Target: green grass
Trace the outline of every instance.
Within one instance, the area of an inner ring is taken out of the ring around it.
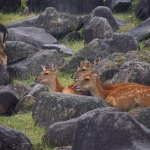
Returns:
[[[45,133],[46,132],[44,128],[41,128],[37,126],[34,126],[34,124],[31,113],[26,113],[24,114],[18,114],[13,116],[7,117],[4,116],[0,117],[0,125],[6,126],[22,132],[23,133],[29,138],[35,150],[46,150],[51,148],[44,148],[42,144],[41,143],[41,138]],[[118,13],[114,12],[114,16],[119,19],[123,20],[127,23],[124,26],[120,27],[120,29],[116,32],[118,33],[127,32],[139,24],[140,22],[139,20],[135,18],[134,11],[134,9],[139,0],[132,0],[132,7],[125,13]],[[36,15],[38,14],[34,14],[34,13],[29,16],[23,16],[19,15],[22,13],[15,12],[17,13],[12,13],[6,14],[0,13],[0,22],[4,24],[4,25],[31,17]],[[84,47],[84,42],[83,40],[79,41],[75,41],[69,42],[62,40],[64,41],[59,41],[60,43],[69,47],[72,49],[74,54]],[[60,82],[62,86],[66,86],[68,84],[73,82],[71,78],[70,80],[70,74],[71,73],[67,72],[58,71],[57,74]],[[29,86],[30,84],[34,82],[34,78],[36,78],[34,76],[27,80],[15,79],[14,78],[14,83],[22,82],[27,85]],[[139,42],[139,43],[142,50],[150,50],[150,48],[145,48],[143,42],[144,41]],[[25,6],[25,0],[22,0],[22,6]],[[66,60],[71,57],[65,57],[65,61]]]

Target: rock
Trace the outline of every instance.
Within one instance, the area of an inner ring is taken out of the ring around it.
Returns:
[[[145,47],[150,47],[150,39],[149,39],[145,41],[144,44]]]
[[[87,114],[82,116],[78,121],[76,127],[72,149],[73,150],[79,150],[77,149],[84,150],[95,150],[106,149],[117,150],[129,149],[148,150],[150,146],[150,130],[138,122],[129,115],[127,113],[112,111],[107,112],[107,108],[102,108],[104,109],[98,109],[94,110]]]
[[[88,15],[86,15],[83,19],[83,24],[86,25],[86,23],[90,20],[95,17],[101,17],[107,19],[107,20],[112,28],[114,32],[119,29],[117,22],[113,15],[112,11],[107,7],[101,6],[96,7],[93,11],[92,9],[92,13]]]
[[[47,32],[53,35],[54,37],[59,38],[60,38],[73,31],[78,31],[81,27],[82,29],[82,18],[71,15],[67,13],[61,13],[57,11],[57,10],[52,7],[49,7],[38,17],[37,22],[37,27],[42,28],[44,28],[46,31]]]
[[[6,54],[8,58],[8,65],[15,63],[19,61],[27,59],[29,57],[30,57],[37,52],[38,52],[38,49],[31,45],[24,42],[18,41],[8,41],[7,40],[6,45],[4,52]]]
[[[12,12],[16,12],[19,8],[21,5],[21,0],[12,0],[14,1],[10,0],[3,0],[1,1],[0,2],[0,9],[3,13],[7,13],[10,12],[8,13]]]
[[[64,45],[60,44],[43,44],[42,48],[45,49],[49,49],[47,50],[54,49],[55,49],[64,56],[72,55],[73,54],[72,49]]]
[[[135,15],[138,19],[145,20],[150,17],[150,1],[148,0],[140,0],[135,9]]]
[[[108,39],[112,37],[114,33],[113,30],[109,24],[107,20],[107,19],[100,17],[93,17],[88,23],[84,25],[83,32],[83,36],[86,44],[90,42],[94,39],[97,38],[102,39],[106,38]]]
[[[19,21],[11,23],[6,25],[7,28],[12,28],[25,27],[35,27],[36,25],[37,18],[40,16],[35,16],[30,18],[29,18]]]
[[[21,61],[11,65],[9,65],[8,70],[12,77],[24,79],[30,78],[32,76],[38,75],[42,70],[41,65],[45,65],[46,67],[50,67],[52,62],[53,63],[56,64],[58,67],[62,65],[63,63],[63,57],[55,50],[44,50],[40,51],[33,56],[30,57],[25,60]]]
[[[98,107],[102,107],[107,106],[107,104],[104,100],[94,97],[87,96],[83,96],[71,94],[64,94],[45,92],[41,92],[38,97],[36,103],[33,108],[32,114],[35,124],[37,124],[41,126],[47,127],[52,124],[56,122],[63,121],[70,119],[75,118],[86,112],[96,108]]]
[[[15,95],[14,95],[12,91],[6,90],[0,90],[0,115],[4,115],[9,116],[13,114],[16,106],[19,101]]]
[[[62,40],[71,41],[69,42],[81,40],[82,38],[82,37],[78,31],[74,31],[72,32],[71,32],[62,37]]]
[[[12,79],[8,71],[7,72],[7,68],[6,70],[3,65],[0,63],[0,86],[3,85],[7,85],[11,83],[12,83]]]
[[[41,48],[43,44],[54,44],[59,42],[52,36],[53,35],[47,33],[44,29],[33,27],[19,27],[17,28],[9,28],[8,31],[8,40],[11,41],[21,41],[32,45],[38,48]]]
[[[13,149],[16,150],[33,150],[31,143],[27,137],[22,133],[20,132],[7,127],[1,126],[0,127],[0,149],[3,150]]]
[[[92,10],[93,9],[98,6],[102,6],[103,4],[103,0],[92,0],[94,1],[88,0],[81,0],[83,1],[78,0],[74,1],[75,0],[53,0],[49,1],[45,0],[44,1],[40,0],[26,0],[26,3],[30,10],[35,12],[44,11],[45,9],[45,8],[49,7],[53,7],[59,11],[62,12],[66,12],[72,14],[86,14],[91,12]]]
[[[140,41],[149,37],[150,31],[150,16],[149,18],[142,22],[137,26],[129,31],[128,33],[130,33],[133,37],[134,35],[134,38],[138,41]]]
[[[106,0],[106,6],[110,8],[112,11],[119,12],[126,12],[129,8],[131,5],[131,0],[116,0],[118,1],[114,0]]]

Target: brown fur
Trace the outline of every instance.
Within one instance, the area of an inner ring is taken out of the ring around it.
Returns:
[[[2,52],[4,51],[7,38],[8,32],[5,26],[1,24],[0,25],[0,63],[2,63],[6,69],[7,67],[7,56]]]
[[[136,104],[143,107],[149,107],[150,105],[150,87],[144,85],[138,84],[126,83],[126,85],[117,87],[111,90],[104,90],[99,81],[99,77],[98,77],[93,74],[87,74],[89,75],[85,75],[81,80],[76,83],[75,88],[77,90],[90,91],[93,96],[102,98],[111,106],[115,107],[120,110],[123,111],[127,111],[133,108],[135,104]]]
[[[52,65],[52,67],[53,68],[49,69],[44,68],[42,72],[40,74],[35,80],[35,82],[46,85],[48,85],[51,92],[60,92],[68,94],[73,94],[88,95],[86,94],[87,92],[80,91],[76,91],[74,88],[74,84],[76,83],[73,83],[65,87],[62,87],[57,77],[56,72],[56,66]]]

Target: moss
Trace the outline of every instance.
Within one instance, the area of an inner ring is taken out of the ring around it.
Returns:
[[[150,62],[150,56],[148,52],[144,51],[140,54],[139,55],[139,60],[146,61],[146,62]]]
[[[50,21],[50,24],[53,24],[57,26],[61,26],[63,24],[60,22],[54,21]]]
[[[108,67],[115,68],[117,67],[117,62],[108,62],[110,63],[106,63],[105,66],[105,67],[110,68]]]
[[[114,60],[114,61],[119,63],[123,63],[123,62],[126,58],[123,56],[116,56]]]

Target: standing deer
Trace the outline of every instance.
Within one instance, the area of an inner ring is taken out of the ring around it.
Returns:
[[[149,107],[150,105],[150,87],[144,85],[138,84],[126,83],[126,86],[120,86],[115,88],[111,90],[107,90],[102,87],[100,83],[98,75],[94,74],[87,74],[79,81],[74,85],[75,90],[90,91],[93,96],[102,98],[103,99],[111,106],[115,107],[120,110],[123,111],[127,111],[133,108],[135,104],[144,107]]]
[[[48,85],[51,92],[60,92],[68,94],[74,94],[87,95],[86,92],[80,91],[76,91],[74,88],[74,84],[76,83],[73,83],[65,87],[62,87],[60,83],[56,74],[57,71],[56,66],[57,65],[52,64],[52,68],[48,69],[45,69],[47,68],[43,65],[41,65],[41,66],[43,70],[37,78],[35,78],[35,82],[46,85]]]
[[[7,67],[7,56],[3,53],[5,46],[8,34],[8,32],[5,26],[1,24],[0,25],[0,63],[2,63],[6,69]]]

